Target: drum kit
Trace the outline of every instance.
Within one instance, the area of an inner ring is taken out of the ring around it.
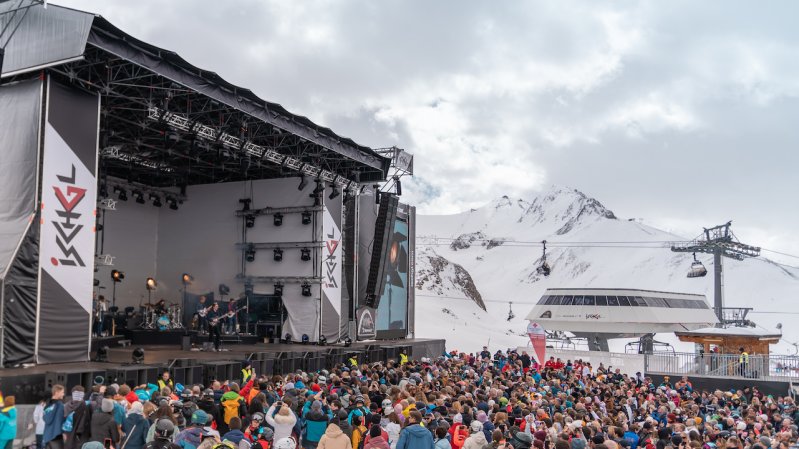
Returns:
[[[159,307],[158,304],[148,304],[140,305],[140,313],[143,318],[141,328],[146,329],[163,331],[177,329],[183,329],[182,318],[182,308],[180,304],[170,303],[163,307]]]

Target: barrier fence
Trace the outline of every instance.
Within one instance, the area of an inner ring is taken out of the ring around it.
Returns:
[[[783,355],[750,355],[744,358],[737,354],[691,353],[664,353],[646,355],[646,372],[651,373],[718,376],[742,378],[783,379],[799,379],[799,356]]]

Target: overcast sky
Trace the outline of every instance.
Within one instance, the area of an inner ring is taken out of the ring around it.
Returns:
[[[375,147],[396,145],[416,154],[416,178],[403,183],[403,199],[417,205],[422,213],[452,213],[483,204],[501,195],[528,198],[553,184],[573,187],[595,197],[622,217],[634,217],[687,236],[697,236],[703,227],[734,220],[737,235],[746,242],[798,254],[799,186],[799,35],[797,2],[681,1],[640,2],[422,1],[331,1],[59,0],[55,3],[99,13],[137,38],[174,51],[192,62],[363,144]]]

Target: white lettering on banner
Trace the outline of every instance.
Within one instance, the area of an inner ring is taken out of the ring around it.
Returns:
[[[339,315],[341,315],[341,284],[342,262],[341,234],[340,230],[327,207],[324,207],[323,224],[324,245],[323,252],[323,271],[322,290],[328,300]]]
[[[44,162],[42,172],[42,199],[40,249],[40,268],[45,271],[80,304],[86,312],[90,312],[92,303],[93,270],[94,266],[96,179],[52,126],[47,122],[45,130]]]

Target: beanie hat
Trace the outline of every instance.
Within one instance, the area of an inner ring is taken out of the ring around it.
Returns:
[[[196,424],[205,425],[208,421],[208,415],[204,410],[200,409],[199,409],[195,411],[194,411],[191,417],[191,422],[192,424]]]
[[[131,414],[138,414],[142,415],[143,413],[143,405],[142,403],[137,401],[132,404],[131,404],[129,412]]]
[[[101,411],[107,413],[111,413],[114,409],[114,403],[115,402],[110,399],[105,398],[102,400],[101,407]]]
[[[485,423],[488,419],[488,418],[485,412],[481,410],[481,411],[477,413],[476,419],[481,423]]]

